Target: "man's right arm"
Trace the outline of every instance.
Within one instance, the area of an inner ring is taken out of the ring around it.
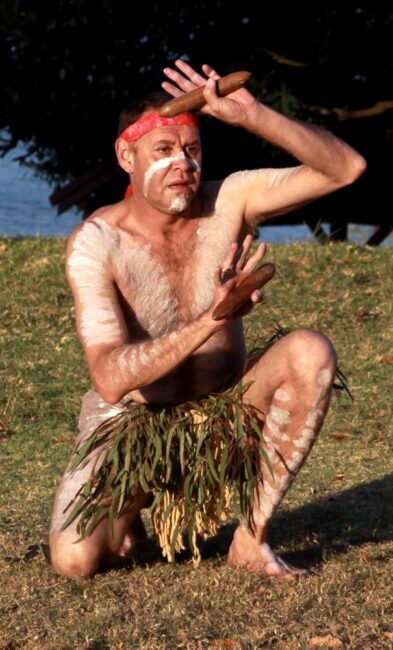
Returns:
[[[104,400],[110,403],[116,403],[129,392],[150,384],[164,376],[180,364],[217,331],[223,327],[224,321],[214,321],[211,316],[214,306],[194,321],[156,339],[137,343],[131,341],[119,302],[105,244],[105,233],[94,220],[85,223],[70,239],[67,246],[66,263],[67,276],[74,298],[77,331],[83,347],[89,371],[94,385]],[[219,287],[215,304],[228,293],[229,287]]]

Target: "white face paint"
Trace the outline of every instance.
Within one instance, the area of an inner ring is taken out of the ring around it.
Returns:
[[[178,196],[174,198],[170,207],[170,212],[173,213],[180,213],[184,211],[187,207],[189,203],[189,201],[186,196],[182,195],[184,196]]]
[[[186,160],[192,167],[195,171],[200,172],[201,170],[200,165],[193,159],[185,155],[184,152],[182,152],[173,156],[162,158],[156,161],[150,165],[145,174],[143,188],[143,193],[146,199],[149,185],[154,174],[158,171],[167,168],[175,162],[181,160]]]

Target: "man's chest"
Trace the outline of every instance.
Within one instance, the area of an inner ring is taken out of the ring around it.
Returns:
[[[228,227],[220,227],[217,232],[212,231],[212,222],[206,222],[197,228],[193,236],[180,238],[166,246],[121,246],[113,258],[115,281],[127,307],[125,316],[128,322],[133,319],[153,337],[172,330],[176,326],[194,319],[211,306],[215,293],[214,274],[217,266],[223,264],[230,245],[237,235]]]

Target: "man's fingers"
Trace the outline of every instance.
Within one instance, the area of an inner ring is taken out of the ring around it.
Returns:
[[[236,269],[241,270],[243,266],[245,260],[252,244],[253,238],[251,234],[247,235],[237,253],[236,260]]]
[[[214,273],[214,279],[215,285],[222,287],[225,283],[225,288],[228,292],[235,286],[236,280],[236,273],[231,273],[229,269],[225,267],[221,266],[217,266]]]
[[[222,104],[225,100],[217,94],[217,80],[213,77],[209,77],[207,80],[203,90],[203,94],[206,102],[213,111],[219,111]]]
[[[168,82],[162,82],[161,87],[173,97],[178,97],[184,94],[184,92],[182,91],[176,86]]]
[[[244,267],[244,272],[252,272],[259,262],[261,261],[265,254],[266,250],[266,245],[267,244],[263,243],[258,246],[258,247],[256,251],[249,259]]]
[[[214,282],[216,286],[217,286],[221,285],[222,281],[222,268],[221,266],[217,266],[214,273]]]
[[[175,60],[175,64],[182,72],[184,74],[197,86],[202,86],[206,83],[206,79],[201,75],[194,70],[191,66],[181,59]]]
[[[263,292],[260,290],[254,290],[251,295],[251,299],[254,304],[257,304],[263,302],[264,296]]]
[[[236,256],[238,249],[238,244],[235,242],[233,242],[230,247],[228,254],[224,262],[223,261],[222,269],[225,271],[229,269],[233,270],[235,267],[235,262]]]
[[[179,88],[185,92],[189,92],[195,90],[196,84],[191,81],[185,77],[177,71],[171,68],[167,67],[163,69],[164,74],[172,81],[176,83]]]
[[[203,64],[202,67],[203,72],[209,77],[214,79],[217,80],[221,79],[221,77],[212,67],[207,64]]]

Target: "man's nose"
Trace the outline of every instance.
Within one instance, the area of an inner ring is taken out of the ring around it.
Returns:
[[[197,170],[199,166],[196,161],[195,161],[188,155],[183,151],[174,157],[173,164],[176,168],[187,171],[192,170]]]

